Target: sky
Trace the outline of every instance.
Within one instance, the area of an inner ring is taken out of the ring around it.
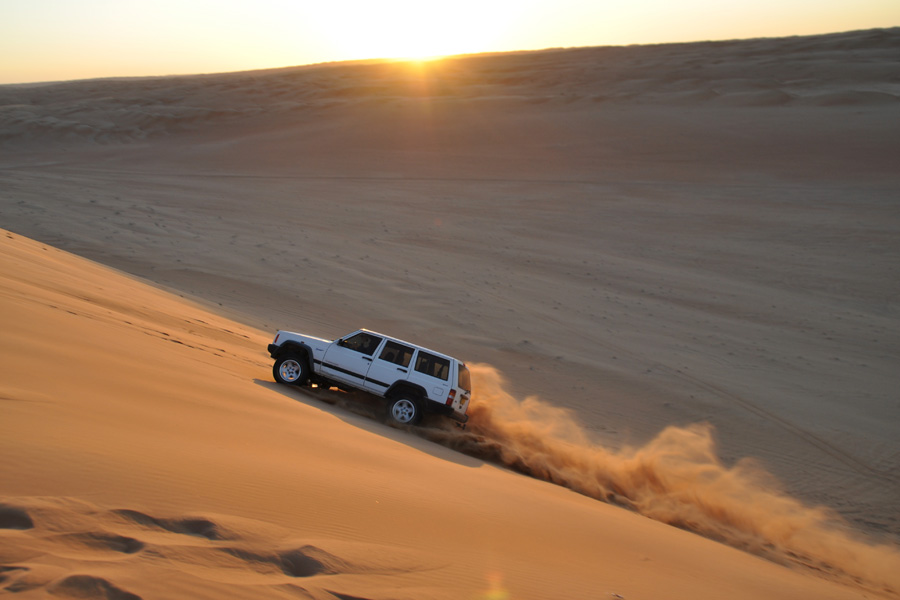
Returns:
[[[900,0],[455,0],[451,2],[394,0],[119,0],[0,0],[0,84],[123,76],[145,76],[236,71],[372,58],[421,58],[451,54],[542,49],[546,48],[680,42],[817,34],[900,25]]]

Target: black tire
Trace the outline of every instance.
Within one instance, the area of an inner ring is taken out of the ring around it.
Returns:
[[[289,354],[290,355],[280,356],[273,365],[273,376],[276,382],[289,385],[304,385],[308,383],[309,379],[309,370],[308,363],[303,355]]]
[[[422,404],[420,400],[414,396],[407,394],[398,394],[389,399],[387,405],[387,417],[389,422],[398,425],[416,425],[421,421],[423,414]]]

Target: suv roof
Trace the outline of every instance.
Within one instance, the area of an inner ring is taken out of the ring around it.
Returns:
[[[441,352],[433,350],[427,347],[414,343],[389,335],[376,331],[364,328],[362,328],[343,337],[348,337],[358,332],[365,332],[398,342],[426,351],[437,356],[458,362],[462,364],[466,364],[464,362],[451,356]]]

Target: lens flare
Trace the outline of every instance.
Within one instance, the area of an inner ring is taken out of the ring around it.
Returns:
[[[502,573],[496,572],[490,572],[486,574],[487,586],[487,590],[478,596],[480,600],[508,600],[511,596],[504,586]]]

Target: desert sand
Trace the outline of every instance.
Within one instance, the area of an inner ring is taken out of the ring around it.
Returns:
[[[362,62],[241,73],[0,86],[0,290],[3,358],[0,391],[0,588],[27,597],[169,598],[174,597],[450,598],[862,598],[898,596],[900,357],[900,193],[900,29],[797,38],[479,55],[425,63]],[[333,338],[359,327],[376,328],[469,360],[476,376],[471,425],[466,431],[438,422],[414,432],[381,424],[377,403],[344,394],[278,388],[264,347],[279,327]]]

